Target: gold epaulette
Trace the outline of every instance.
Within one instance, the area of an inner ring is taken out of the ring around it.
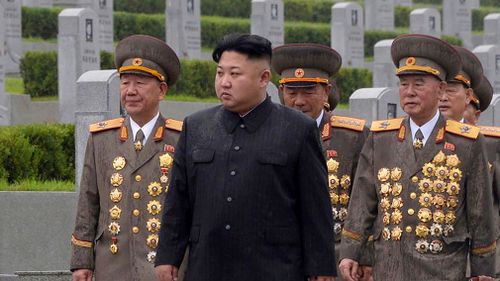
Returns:
[[[404,119],[405,118],[395,118],[397,119],[380,120],[374,121],[372,122],[370,130],[373,132],[378,132],[396,130],[400,129],[402,123]]]
[[[121,127],[125,119],[126,118],[121,117],[119,118],[103,121],[89,125],[89,131],[92,133],[104,131],[106,130],[113,129]]]
[[[356,131],[363,131],[366,121],[362,119],[352,118],[353,117],[337,116],[332,116],[330,119],[330,125],[333,127],[344,128]]]
[[[181,132],[182,130],[183,125],[183,121],[181,121],[177,120],[169,118],[165,120],[165,127],[168,129],[175,130]]]
[[[478,136],[480,131],[479,127],[474,126],[466,124],[452,120],[447,120],[445,130],[448,132],[465,137],[472,139],[476,139]]]
[[[89,241],[81,240],[77,239],[73,234],[71,237],[71,241],[73,245],[86,248],[92,248],[93,244],[93,243]]]
[[[479,126],[480,130],[481,133],[486,136],[495,137],[500,138],[500,127],[488,126]]]

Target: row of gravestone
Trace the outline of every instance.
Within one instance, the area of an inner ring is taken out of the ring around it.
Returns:
[[[92,8],[64,9],[59,16],[58,55],[60,122],[74,123],[76,79],[86,71],[100,68],[100,50],[112,50],[113,28],[112,18],[113,0],[54,0],[52,4],[62,6],[94,7]],[[364,23],[363,10],[359,4],[352,2],[341,2],[332,6],[331,44],[343,57],[343,65],[347,67],[365,67],[364,58]],[[166,34],[167,42],[181,57],[198,58],[201,52],[200,19],[200,0],[167,0],[166,10],[167,14]],[[7,44],[0,44],[0,48],[6,45],[9,50],[1,50],[0,63],[0,124],[9,125],[8,95],[3,92],[3,79],[5,70],[9,71],[10,64],[19,60],[20,54],[16,53],[22,50],[21,33],[21,0],[0,0],[0,4],[4,9],[4,23],[0,25],[0,43],[3,35]],[[275,47],[284,43],[284,9],[282,0],[252,0],[252,18],[251,33],[261,35],[270,39]],[[411,33],[420,33],[440,36],[441,21],[439,12],[434,9],[417,9],[410,14]],[[394,21],[394,0],[366,1],[366,11],[376,11],[367,13],[366,20],[371,27],[381,28],[388,23]],[[446,27],[446,18],[456,20],[454,27],[462,25],[470,30],[471,9],[473,0],[442,0]],[[500,40],[500,14],[490,14],[485,19],[485,40]],[[379,65],[375,64],[376,80],[379,81],[378,77],[391,72],[379,71]],[[370,18],[369,14],[377,14],[375,19]],[[101,11],[99,16],[93,10]],[[49,1],[45,1],[44,5],[50,5]],[[500,42],[491,42],[496,45]],[[3,60],[5,67],[1,66]]]

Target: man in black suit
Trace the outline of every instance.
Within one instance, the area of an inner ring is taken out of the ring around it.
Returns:
[[[186,281],[260,280],[273,281],[333,280],[336,274],[334,253],[333,224],[329,199],[326,168],[316,123],[311,119],[297,111],[272,103],[266,92],[266,87],[271,77],[270,62],[272,53],[271,44],[268,40],[256,35],[241,35],[233,34],[225,37],[218,45],[211,56],[218,63],[214,86],[222,105],[193,114],[185,119],[184,126],[176,151],[169,189],[166,199],[158,252],[156,260],[156,272],[161,281],[174,280],[187,246],[190,250]]]

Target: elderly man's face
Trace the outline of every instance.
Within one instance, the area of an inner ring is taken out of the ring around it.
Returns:
[[[400,103],[401,107],[412,119],[419,126],[424,124],[430,120],[436,113],[438,109],[438,101],[439,97],[446,87],[446,83],[439,80],[431,75],[399,75],[400,83],[399,91],[400,97]]]
[[[283,99],[286,106],[296,109],[304,113],[314,119],[317,119],[321,113],[324,107],[324,103],[328,101],[328,94],[331,89],[331,85],[317,84],[313,87],[290,88],[285,86],[280,86],[280,89],[283,95]]]
[[[461,121],[464,115],[464,111],[466,110],[467,106],[470,102],[471,98],[471,90],[464,87],[463,83],[447,83],[446,89],[441,95],[439,99],[439,109],[442,115],[449,119],[457,121]]]
[[[215,78],[215,88],[217,96],[227,110],[238,113],[243,114],[249,111],[265,98],[265,91],[271,75],[269,63],[263,59],[249,59],[247,55],[232,51],[225,51],[222,54],[217,67],[217,72]]]

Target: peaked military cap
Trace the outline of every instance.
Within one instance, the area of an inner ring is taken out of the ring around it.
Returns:
[[[476,86],[481,81],[483,74],[483,70],[482,65],[478,58],[474,54],[468,50],[462,47],[458,46],[453,46],[459,54],[461,58],[462,65],[460,72],[454,77],[447,82],[456,83],[462,83],[468,88],[472,88]]]
[[[272,56],[272,69],[282,77],[279,81],[280,85],[289,88],[306,88],[315,87],[317,83],[328,85],[332,76],[338,72],[342,63],[342,58],[335,50],[327,46],[318,44],[287,44],[274,48]],[[338,101],[338,93],[334,86],[328,96],[328,101],[330,108],[334,109]]]
[[[180,63],[178,58],[174,51],[163,41],[151,36],[145,35],[132,35],[120,41],[117,46],[115,52],[115,63],[120,74],[129,73],[145,75],[157,78],[159,80],[167,83],[170,87],[177,81],[180,71]]]
[[[396,75],[415,74],[428,74],[433,75],[442,81],[445,81],[455,77],[461,69],[461,60],[457,51],[449,44],[437,38],[431,36],[418,34],[405,34],[397,37],[393,42],[391,48],[391,53],[392,59],[396,67]]]
[[[487,109],[491,102],[494,91],[492,86],[487,78],[488,77],[482,76],[482,78],[480,81],[473,89],[474,94],[473,95],[473,102],[481,112]]]

